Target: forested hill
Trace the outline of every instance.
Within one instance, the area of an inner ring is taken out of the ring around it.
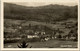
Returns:
[[[49,22],[58,21],[65,20],[70,18],[77,19],[78,15],[77,16],[78,12],[77,14],[78,10],[77,12],[78,8],[77,7],[79,6],[75,5],[77,6],[70,6],[56,5],[51,5],[53,4],[43,6],[35,7],[31,7],[18,5],[9,3],[4,3],[4,18],[8,19],[12,19],[23,20],[32,21],[36,21]]]

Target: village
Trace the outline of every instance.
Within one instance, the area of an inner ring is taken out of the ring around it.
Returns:
[[[10,25],[6,26],[9,28],[7,30],[5,26],[5,30],[4,35],[5,33],[4,39],[4,43],[8,43],[9,41],[13,43],[14,42],[19,41],[23,39],[24,39],[28,42],[35,42],[33,41],[37,42],[35,41],[42,41],[40,42],[47,41],[53,39],[58,39],[67,41],[65,40],[76,41],[77,41],[78,36],[77,35],[77,23],[75,22],[64,22],[66,23],[62,22],[64,23],[57,22],[57,23],[55,23],[54,27],[56,24],[57,27],[55,28],[56,27],[52,28],[48,27],[45,25],[38,25],[30,24],[23,26],[24,23],[22,23],[16,26],[15,24]],[[61,26],[58,27],[57,24],[60,25],[62,26],[60,27]],[[11,30],[11,28],[12,28],[12,29]],[[9,29],[10,29],[10,30],[9,31]]]

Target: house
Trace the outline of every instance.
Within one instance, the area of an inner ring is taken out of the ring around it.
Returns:
[[[76,39],[76,37],[73,37],[73,36],[69,38],[72,40]]]
[[[33,34],[37,35],[41,32],[37,31]]]
[[[46,35],[41,35],[40,37],[41,41],[48,41],[50,39],[50,35],[48,35],[44,34]]]
[[[39,36],[37,35],[27,35],[27,38],[39,38]]]
[[[41,35],[45,35],[45,32],[41,32]]]
[[[66,22],[66,24],[65,28],[71,28],[75,27],[75,23],[71,22]]]
[[[47,41],[51,38],[47,37],[43,40]]]
[[[37,31],[33,34],[38,35],[45,35],[46,33],[42,31]]]

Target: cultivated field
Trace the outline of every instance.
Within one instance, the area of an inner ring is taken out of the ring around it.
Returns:
[[[48,40],[50,41],[40,42],[35,42],[29,43],[29,46],[32,46],[32,48],[76,48],[77,46],[77,42],[71,41],[66,41],[54,40]],[[17,44],[20,44],[18,43],[8,43],[3,45],[5,46],[3,47],[8,48],[18,48]]]

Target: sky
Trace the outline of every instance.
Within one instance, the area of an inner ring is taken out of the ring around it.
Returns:
[[[33,7],[46,5],[53,4],[53,5],[56,4],[69,6],[73,6],[78,5],[78,0],[47,0],[41,1],[43,0],[39,1],[41,0],[37,1],[31,2],[10,2],[18,5],[29,6],[33,6]]]

